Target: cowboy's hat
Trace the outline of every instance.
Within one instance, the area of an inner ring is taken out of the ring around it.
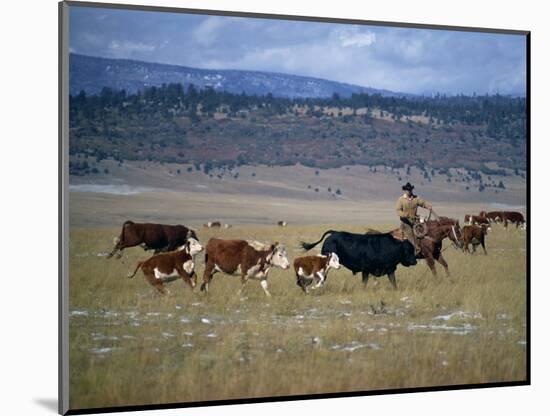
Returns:
[[[414,188],[414,187],[411,183],[407,182],[403,187],[402,185],[402,190],[407,191],[408,191],[412,192]]]

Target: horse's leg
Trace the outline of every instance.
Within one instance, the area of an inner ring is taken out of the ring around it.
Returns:
[[[448,265],[446,261],[443,257],[441,253],[440,253],[437,259],[437,260],[444,268],[447,276],[449,277],[450,275],[449,268],[448,270]]]
[[[432,273],[434,277],[437,277],[437,272],[435,267],[433,255],[432,250],[423,250],[423,254],[425,258],[426,262]]]
[[[435,264],[433,258],[426,258],[427,263],[434,277],[437,277],[437,271],[435,267]]]

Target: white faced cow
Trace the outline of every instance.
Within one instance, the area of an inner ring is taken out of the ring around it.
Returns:
[[[241,276],[241,292],[248,279],[259,280],[262,288],[267,296],[271,296],[268,290],[268,286],[267,282],[268,272],[271,267],[278,267],[284,269],[288,269],[290,265],[285,248],[277,243],[272,244],[267,246],[254,241],[238,240],[227,240],[212,238],[207,242],[205,257],[205,268],[201,287],[201,291],[208,291],[209,284],[216,272],[222,272]]]

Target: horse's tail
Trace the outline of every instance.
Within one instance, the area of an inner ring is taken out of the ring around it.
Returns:
[[[331,234],[337,232],[333,230],[327,230],[318,241],[314,243],[307,243],[302,241],[300,244],[301,247],[306,251],[310,250],[311,249],[321,242],[325,237],[326,235]]]

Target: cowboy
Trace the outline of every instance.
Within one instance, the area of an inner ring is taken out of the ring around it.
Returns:
[[[417,214],[417,209],[419,206],[431,210],[432,206],[426,201],[413,194],[414,186],[407,182],[406,185],[402,186],[404,193],[398,200],[396,206],[396,210],[397,214],[400,218],[401,224],[400,228],[403,236],[412,243],[415,248],[417,255],[420,251],[420,244],[413,231],[413,226],[418,219]]]

